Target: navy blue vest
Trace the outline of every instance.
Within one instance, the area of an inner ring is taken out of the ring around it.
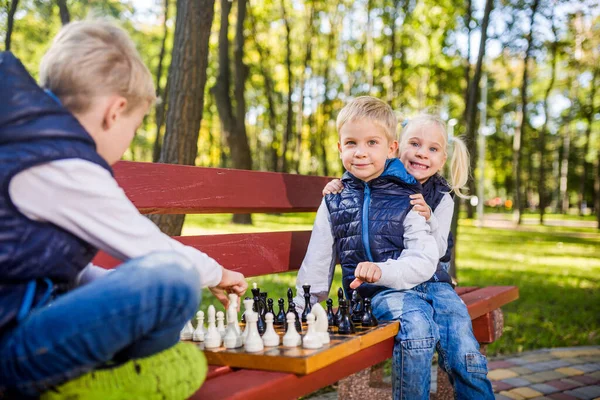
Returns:
[[[421,192],[421,185],[407,173],[399,159],[391,159],[386,161],[386,166],[381,176],[367,183],[363,182],[347,172],[341,177],[345,188],[341,193],[328,195],[325,199],[329,211],[336,249],[342,268],[344,289],[348,297],[351,292],[349,285],[354,279],[354,271],[357,264],[364,261],[383,262],[389,259],[397,259],[404,248],[404,219],[411,208],[409,195]],[[364,283],[357,289],[362,298],[371,297],[385,287]]]
[[[53,286],[68,286],[73,283],[77,275],[91,260],[98,251],[94,247],[70,233],[52,224],[33,221],[19,212],[9,197],[9,183],[16,174],[30,167],[55,160],[75,158],[90,161],[112,172],[111,167],[96,153],[94,140],[72,115],[39,87],[20,62],[10,52],[0,52],[0,91],[2,98],[0,105],[0,331],[10,327],[26,316],[30,309],[47,298]],[[44,196],[44,193],[31,193],[32,196]]]

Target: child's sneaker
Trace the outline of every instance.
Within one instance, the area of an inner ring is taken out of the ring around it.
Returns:
[[[164,399],[168,400],[187,399],[201,386],[206,377],[208,368],[205,356],[194,344],[178,343],[177,345],[149,357],[133,360],[114,368],[95,370],[46,392],[41,396],[41,400],[87,400]]]

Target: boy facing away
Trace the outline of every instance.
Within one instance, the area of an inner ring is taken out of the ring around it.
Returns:
[[[407,172],[397,156],[398,145],[395,139],[396,119],[390,107],[382,101],[369,97],[359,97],[344,107],[338,116],[339,150],[345,172],[342,178],[344,188],[340,193],[327,195],[318,210],[308,250],[297,277],[298,294],[305,283],[311,284],[311,302],[323,301],[329,293],[337,257],[342,267],[342,279],[347,298],[356,289],[362,298],[371,297],[372,311],[378,320],[400,320],[400,330],[395,340],[392,375],[393,395],[395,399],[429,399],[431,361],[436,347],[442,355],[443,367],[454,381],[457,397],[469,399],[493,399],[492,387],[486,377],[487,364],[472,333],[470,317],[449,283],[431,277],[445,271],[435,271],[440,253],[426,220],[411,208],[411,196],[422,191],[421,185]],[[296,304],[304,303],[298,296]]]
[[[207,287],[226,304],[225,290],[242,295],[247,287],[243,275],[226,269],[202,252],[174,241],[139,213],[113,178],[111,165],[121,158],[155,98],[151,75],[125,32],[108,22],[86,21],[72,23],[63,28],[42,60],[40,75],[43,91],[11,53],[0,53],[0,88],[3,98],[0,108],[0,229],[0,396],[56,398],[153,398],[182,399],[192,394],[202,383],[206,374],[206,360],[193,344],[177,344],[180,330],[193,315],[199,305],[201,288]],[[126,262],[110,273],[89,264],[99,249]]]

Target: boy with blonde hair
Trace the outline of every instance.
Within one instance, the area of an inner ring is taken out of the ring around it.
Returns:
[[[111,165],[121,158],[155,98],[151,75],[125,32],[108,21],[73,22],[61,30],[42,60],[40,75],[42,90],[11,53],[0,53],[0,90],[4,97],[0,109],[0,184],[4,189],[0,194],[0,396],[56,398],[155,398],[182,399],[192,394],[202,383],[206,374],[206,360],[194,345],[178,343],[180,329],[193,315],[199,305],[201,288],[208,287],[222,302],[226,302],[225,290],[242,295],[247,286],[243,275],[226,269],[202,252],[172,240],[136,210],[112,176]],[[89,263],[99,249],[126,262],[110,273]]]

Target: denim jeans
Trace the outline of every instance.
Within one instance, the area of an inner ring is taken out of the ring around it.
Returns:
[[[200,301],[199,276],[197,271],[189,261],[176,253],[156,253],[128,261],[114,271],[88,284],[60,296],[48,305],[35,309],[16,327],[3,334],[0,340],[0,391],[5,390],[25,396],[35,396],[51,387],[81,375],[110,361],[123,362],[129,359],[145,357],[169,348],[178,342],[180,331],[185,323],[194,315]]]
[[[372,300],[373,314],[380,320],[400,320],[400,331],[396,337],[393,353],[392,386],[394,399],[428,399],[431,379],[431,365],[434,352],[437,348],[439,356],[439,364],[448,374],[454,388],[456,399],[495,399],[491,384],[487,377],[487,359],[479,351],[479,345],[473,334],[471,320],[466,307],[449,283],[423,283],[412,289],[402,291],[387,289],[376,294]]]

